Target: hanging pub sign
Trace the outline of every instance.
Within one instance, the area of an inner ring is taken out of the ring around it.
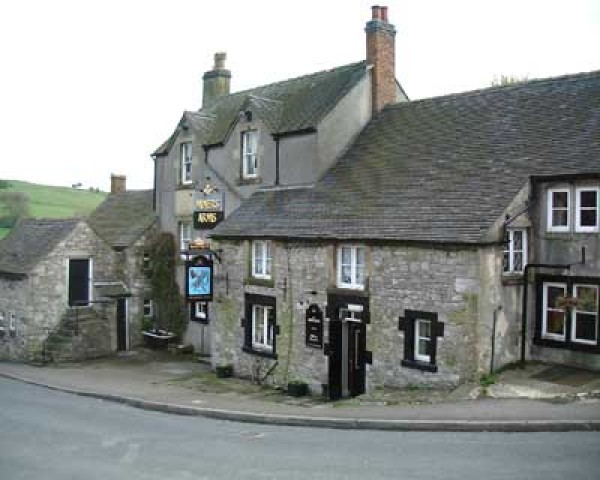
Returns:
[[[319,348],[323,348],[323,313],[317,304],[311,304],[306,311],[306,344],[308,347]]]
[[[207,184],[197,197],[195,202],[193,216],[194,229],[214,229],[224,217],[224,213],[223,196],[212,185]]]
[[[201,301],[211,301],[213,294],[213,263],[202,255],[186,263],[186,296],[188,300]]]

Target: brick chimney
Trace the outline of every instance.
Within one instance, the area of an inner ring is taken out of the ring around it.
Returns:
[[[126,176],[124,175],[119,175],[111,174],[111,194],[125,192],[126,190]]]
[[[367,64],[372,66],[372,111],[373,115],[377,114],[385,105],[396,102],[395,55],[395,37],[396,31],[394,26],[388,22],[388,6],[376,6],[372,7],[372,19],[365,24],[366,39]]]
[[[210,102],[216,98],[230,94],[230,86],[231,72],[225,68],[226,52],[219,52],[214,54],[214,66],[212,70],[206,72],[203,76],[203,90],[202,107],[207,106]]]

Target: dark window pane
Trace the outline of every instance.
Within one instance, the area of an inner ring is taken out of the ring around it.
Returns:
[[[569,205],[567,205],[568,201],[568,196],[567,192],[553,192],[553,208],[565,208]]]
[[[547,306],[550,308],[557,308],[557,300],[565,295],[564,289],[560,287],[549,286],[547,289]]]
[[[553,334],[560,335],[564,335],[564,322],[565,316],[563,312],[551,311],[547,311],[547,332]]]
[[[513,234],[513,241],[514,247],[513,245],[514,250],[518,250],[519,251],[523,249],[523,232],[519,231],[514,231]]]
[[[595,191],[583,191],[581,192],[580,193],[580,206],[583,207],[590,207],[594,208],[597,207],[597,192]]]
[[[584,226],[593,227],[597,225],[597,214],[596,210],[581,210],[580,216],[580,220],[581,226]]]
[[[508,252],[505,252],[503,258],[503,269],[505,272],[509,271],[509,256]]]
[[[593,315],[577,313],[575,321],[575,339],[581,340],[594,341],[596,340],[597,330],[597,322],[598,318],[597,315]]]
[[[567,219],[568,221],[568,215],[566,210],[556,210],[552,212],[552,225],[555,226],[567,226],[568,224]]]
[[[513,270],[516,271],[521,271],[523,268],[523,254],[521,253],[516,253],[514,254],[513,265]]]

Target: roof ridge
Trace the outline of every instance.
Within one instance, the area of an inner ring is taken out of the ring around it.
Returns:
[[[219,97],[219,99],[241,95],[251,95],[253,91],[269,87],[279,86],[288,82],[296,81],[306,79],[313,76],[317,76],[346,68],[357,67],[361,64],[366,64],[366,60],[363,60],[351,63],[328,69],[326,69],[311,73],[294,77],[279,81],[257,86],[243,90],[231,93],[222,97]],[[196,112],[200,113],[205,109],[202,108]],[[207,107],[209,110],[212,104]]]
[[[499,93],[503,93],[509,90],[518,90],[533,86],[539,86],[567,81],[572,82],[578,81],[587,78],[600,77],[600,70],[593,70],[593,71],[562,75],[553,77],[537,78],[520,81],[514,84],[493,86],[460,92],[452,93],[419,99],[412,100],[407,102],[398,102],[385,106],[384,110],[401,108],[416,104],[456,98],[486,95],[493,95]]]

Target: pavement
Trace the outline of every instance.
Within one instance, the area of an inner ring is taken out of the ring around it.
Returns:
[[[329,402],[318,396],[292,397],[279,390],[236,378],[218,379],[208,365],[190,356],[142,349],[107,358],[74,363],[51,364],[40,366],[0,361],[0,376],[56,390],[125,404],[140,408],[176,414],[254,423],[331,428],[408,431],[600,431],[600,373],[564,367],[532,363],[521,369],[508,370],[488,379],[487,385],[467,383],[454,390],[432,390],[415,387],[379,390],[351,399]]]

